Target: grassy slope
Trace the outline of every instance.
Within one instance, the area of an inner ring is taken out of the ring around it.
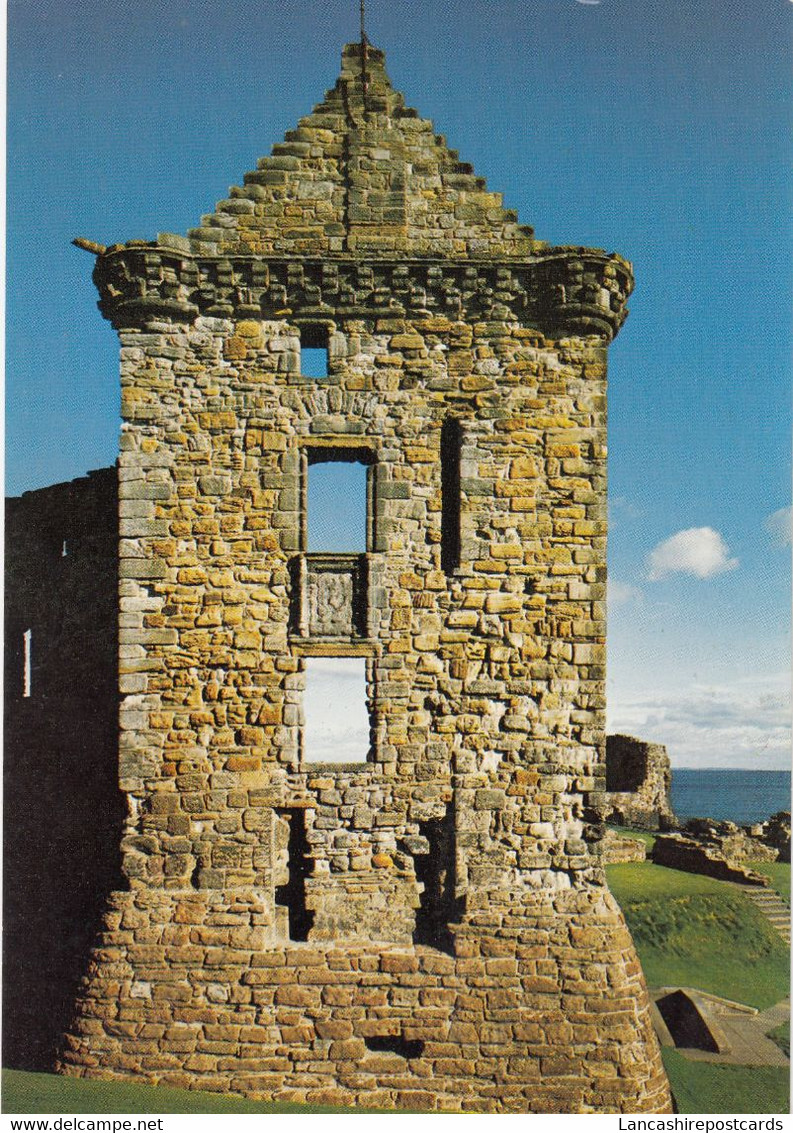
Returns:
[[[772,1039],[789,1058],[790,1056],[790,1022],[789,1020],[768,1032],[768,1036]]]
[[[773,1067],[746,1067],[690,1061],[674,1049],[666,1048],[663,1052],[663,1060],[673,1089],[679,1112],[685,1114],[749,1113],[754,1114],[789,1113],[789,1069]]]
[[[774,863],[749,861],[746,865],[769,878],[771,887],[783,896],[789,904],[791,899],[791,863],[772,862]]]
[[[117,1081],[107,1082],[62,1077],[57,1075],[4,1070],[2,1074],[2,1113],[154,1113],[243,1114],[293,1113],[299,1114],[322,1113],[380,1113],[389,1111],[263,1103],[228,1095]]]
[[[723,882],[646,863],[633,863],[607,868],[610,887],[624,910],[649,984],[656,985],[680,984],[695,987],[761,1007],[777,1001],[789,992],[788,953],[781,939],[746,898]],[[735,1066],[689,1061],[675,1049],[663,1049],[664,1061],[680,1113],[787,1113],[789,1109],[789,1071],[784,1068]],[[790,887],[790,866],[775,863],[765,871],[773,875],[772,882],[781,893]]]
[[[647,863],[632,863],[607,867],[610,888],[620,903],[631,931],[648,982],[651,986],[680,985],[691,986],[763,1009],[786,997],[789,987],[788,952],[782,940],[764,917],[744,896],[723,882]]]

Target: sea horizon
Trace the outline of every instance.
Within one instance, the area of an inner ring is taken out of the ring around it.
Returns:
[[[731,821],[741,825],[759,824],[778,812],[791,810],[791,770],[744,768],[700,768],[672,767],[671,804],[676,817],[682,821],[695,817],[710,818],[720,821]]]

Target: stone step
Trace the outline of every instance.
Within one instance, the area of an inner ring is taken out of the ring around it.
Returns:
[[[773,891],[763,890],[757,890],[751,887],[739,886],[741,890],[755,905],[778,932],[786,943],[791,944],[791,915],[790,908],[781,896]]]

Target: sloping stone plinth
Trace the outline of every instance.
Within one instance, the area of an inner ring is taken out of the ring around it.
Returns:
[[[108,930],[96,952],[60,1069],[73,1076],[139,1078],[149,1083],[236,1093],[271,1101],[480,1112],[663,1112],[668,1106],[667,1088],[650,1022],[646,990],[622,916],[607,891],[539,893],[511,903],[501,912],[484,910],[455,934],[455,956],[427,947],[397,947],[362,941],[259,948],[254,903],[223,895],[116,893],[107,917]]]

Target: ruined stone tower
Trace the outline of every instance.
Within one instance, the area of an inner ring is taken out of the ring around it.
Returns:
[[[94,270],[103,312],[120,333],[123,422],[120,461],[120,785],[129,805],[122,845],[126,890],[113,892],[61,1062],[67,1074],[123,1076],[282,1100],[475,1111],[662,1111],[670,1105],[636,956],[598,860],[604,743],[606,345],[620,327],[632,281],[629,263],[599,250],[542,245],[389,84],[381,51],[355,43],[345,47],[337,86],[187,238],[165,235],[102,250]],[[314,660],[330,657],[364,659],[371,746],[358,763],[318,763],[303,732],[303,697]],[[313,554],[306,545],[308,484],[315,465],[345,461],[366,467],[366,551]],[[307,377],[307,350],[326,351],[327,374]]]

